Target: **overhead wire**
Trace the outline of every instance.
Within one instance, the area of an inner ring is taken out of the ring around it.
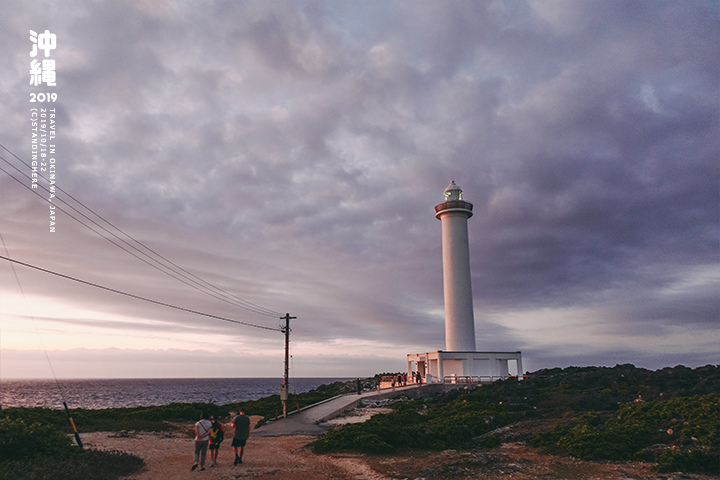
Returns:
[[[231,319],[229,318],[202,312],[155,300],[145,297],[108,287],[47,269],[11,258],[6,256],[0,255],[0,259],[4,260],[49,274],[53,275],[83,284],[136,299],[163,306],[186,312],[208,317],[228,322],[273,331],[281,331],[277,328],[269,327]]]
[[[246,308],[250,308],[261,311],[270,316],[282,315],[280,313],[245,300],[222,289],[203,279],[181,267],[146,245],[133,237],[96,212],[58,185],[55,189],[60,191],[117,231],[121,233],[126,237],[179,270],[201,282],[244,304]],[[129,246],[156,262],[159,262],[115,234],[93,220],[73,206],[61,197],[55,197],[110,234],[114,236]],[[2,144],[0,146],[28,168],[33,168]],[[3,160],[29,179],[31,178],[9,162],[4,157],[0,156]],[[41,173],[37,173],[40,177],[48,181]],[[48,189],[41,185],[44,190],[50,193]]]
[[[55,207],[114,245],[154,268],[195,289],[221,300],[260,315],[276,318],[280,313],[256,305],[232,295],[174,264],[166,259],[165,260],[190,275],[209,285],[222,293],[222,295],[193,280],[183,273],[176,271],[147,254],[98,223],[61,198],[56,196],[60,201],[115,238],[156,264],[152,264],[106,236],[58,205]],[[31,188],[25,183],[15,177],[0,166],[1,170],[34,194],[45,200],[40,193]],[[7,163],[27,178],[31,178],[0,155],[0,159]],[[126,236],[139,244],[144,245],[118,229]],[[52,193],[45,186],[39,185],[45,192]],[[161,255],[157,254],[161,258],[165,259]]]
[[[137,258],[150,266],[183,283],[215,298],[260,315],[277,318],[282,314],[243,299],[224,290],[181,267],[138,240],[134,238],[93,210],[57,185],[54,189],[63,193],[114,229],[155,256],[150,255],[108,229],[56,194],[55,198],[104,231],[149,260],[146,260],[99,232],[58,205],[55,207],[114,245]],[[6,170],[0,167],[2,171],[26,188],[46,201],[39,192],[33,189]],[[30,181],[30,177],[0,154],[2,160]],[[28,168],[33,168],[1,143],[0,146]],[[49,193],[53,193],[43,185],[38,183],[42,189]],[[42,174],[38,173],[40,177],[48,181]]]
[[[218,299],[261,315],[270,316],[269,313],[252,310],[247,307],[228,300],[211,291],[205,290],[198,286],[191,284],[152,264],[147,260],[141,257],[109,238],[108,238],[91,226],[76,217],[65,209],[58,205],[56,205],[56,209],[60,210],[87,228],[96,233],[109,242],[150,266],[157,269],[189,286]],[[1,167],[0,170],[8,175],[23,186],[28,187],[22,181],[18,179]],[[41,198],[43,198],[41,194],[34,190],[30,189],[31,192]],[[0,159],[6,161],[1,155]],[[72,208],[72,205],[65,204]],[[82,211],[78,213],[82,215]]]

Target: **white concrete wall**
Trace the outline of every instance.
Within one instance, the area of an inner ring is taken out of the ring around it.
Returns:
[[[413,367],[431,375],[434,382],[442,382],[444,377],[449,377],[453,375],[460,377],[481,377],[481,381],[495,380],[508,377],[511,364],[522,375],[522,352],[458,352],[438,351],[407,355],[408,373],[413,372]]]
[[[493,376],[507,377],[509,373],[509,368],[508,363],[510,362],[506,359],[496,359],[495,362],[496,362],[495,375]]]

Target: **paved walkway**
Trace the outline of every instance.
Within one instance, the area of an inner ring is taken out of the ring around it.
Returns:
[[[371,391],[360,394],[349,394],[338,396],[289,414],[287,418],[282,418],[270,422],[251,431],[251,436],[274,436],[297,435],[319,435],[326,432],[326,428],[317,424],[326,420],[339,416],[343,413],[351,410],[357,406],[361,400],[380,400],[397,396],[403,393],[407,394],[415,390],[424,390],[429,387],[424,385],[419,388],[415,385],[403,387],[397,387],[393,390]]]

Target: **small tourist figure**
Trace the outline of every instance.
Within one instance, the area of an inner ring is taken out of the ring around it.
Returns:
[[[211,467],[217,465],[217,459],[220,445],[224,439],[224,431],[223,427],[221,423],[217,421],[215,416],[211,416],[210,421],[211,419],[212,425],[210,431],[209,447],[211,463],[210,464]]]
[[[246,442],[249,437],[250,427],[250,419],[241,409],[233,420],[231,424],[235,430],[232,445],[235,455],[234,466],[243,463],[242,459]]]
[[[204,466],[205,464],[209,439],[209,435],[212,424],[207,418],[207,414],[203,411],[199,421],[195,423],[194,432],[195,430],[195,462],[191,468],[194,471],[200,464],[200,471],[205,470]]]

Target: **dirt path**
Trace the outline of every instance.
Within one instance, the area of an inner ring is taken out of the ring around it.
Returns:
[[[230,437],[220,447],[217,466],[210,467],[209,455],[205,471],[190,471],[194,460],[193,441],[189,434],[177,433],[145,433],[122,435],[104,432],[83,434],[83,443],[89,448],[125,451],[145,459],[146,469],[141,473],[128,477],[128,480],[216,479],[220,480],[246,478],[297,480],[384,480],[388,478],[374,472],[361,459],[350,456],[316,456],[304,447],[315,438],[310,436],[256,437],[251,436],[245,449],[243,464],[235,466]],[[225,424],[226,432],[232,432],[232,428]]]

